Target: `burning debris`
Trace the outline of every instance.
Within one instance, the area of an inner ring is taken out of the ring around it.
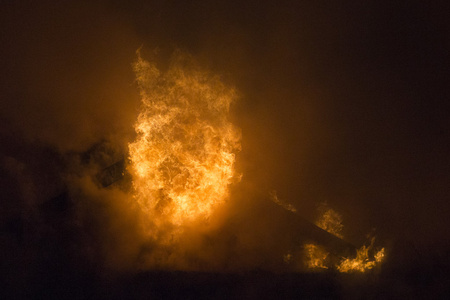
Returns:
[[[373,269],[377,264],[381,263],[385,255],[384,248],[376,251],[374,247],[374,239],[373,237],[369,246],[364,245],[359,249],[344,240],[342,232],[343,227],[341,215],[334,210],[330,208],[324,203],[319,208],[322,214],[320,218],[314,224],[301,217],[293,206],[279,199],[275,191],[270,193],[273,202],[284,209],[286,219],[289,220],[292,227],[297,229],[298,236],[294,238],[299,243],[306,241],[303,245],[306,266],[310,269],[316,270],[333,268],[341,272],[350,272],[354,271],[365,272],[366,270]],[[293,259],[293,254],[289,253],[284,256],[285,263],[290,263]]]
[[[370,245],[367,248],[364,244],[359,250],[358,248],[357,254],[355,258],[346,258],[341,261],[337,268],[340,272],[345,272],[345,273],[354,271],[363,272],[372,269],[377,265],[382,262],[385,256],[385,249],[383,248],[380,250],[375,252],[371,257],[371,254],[375,251],[373,247],[374,239],[373,237]]]
[[[384,257],[384,247],[377,251],[374,249],[374,245],[375,238],[372,239],[369,247],[364,245],[356,251],[356,256],[345,257],[341,257],[334,267],[340,272],[348,272],[355,271],[364,272],[367,270],[373,269],[377,264],[381,263]],[[326,204],[322,204],[321,210],[324,211],[322,215],[316,224],[323,229],[343,239],[342,230],[343,228],[341,215],[332,209],[328,208]],[[326,259],[325,252],[321,249],[317,247],[311,248],[311,245],[307,245],[310,249],[314,250],[309,251],[310,257],[316,257],[315,259],[317,262],[317,256],[325,258],[318,264],[322,266]]]
[[[353,272],[351,271],[365,272],[366,270],[373,269],[377,264],[381,263],[384,257],[384,247],[377,252],[374,248],[374,239],[373,237],[369,246],[363,245],[361,248],[357,249],[355,254],[350,256],[340,256],[337,260],[330,259],[330,254],[324,247],[314,244],[305,244],[305,248],[307,252],[307,261],[308,267],[312,269],[323,268],[335,268],[340,272]],[[342,239],[343,237],[342,230],[343,228],[341,215],[334,210],[330,208],[324,202],[319,209],[322,213],[321,217],[317,220],[316,225],[326,231]]]

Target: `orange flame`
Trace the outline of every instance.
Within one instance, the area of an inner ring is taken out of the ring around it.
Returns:
[[[329,269],[326,265],[326,259],[328,258],[329,254],[324,248],[312,243],[310,244],[306,244],[305,243],[304,248],[306,252],[307,260],[307,266],[312,269],[317,269],[315,268],[324,269]]]
[[[343,257],[334,267],[340,272],[346,273],[349,272],[364,272],[373,268],[384,260],[385,250],[384,248],[376,252],[372,258],[368,253],[373,249],[374,239],[373,237],[369,246],[364,245],[359,249],[357,250],[357,254],[355,258]],[[340,238],[343,238],[342,231],[343,228],[341,215],[332,209],[327,207],[324,203],[321,208],[323,212],[322,216],[316,223],[317,226]],[[306,263],[309,268],[314,269],[328,269],[327,260],[329,253],[324,248],[314,244],[305,244],[304,248],[306,252]]]
[[[384,259],[385,253],[385,249],[383,248],[375,253],[372,260],[369,255],[369,251],[373,248],[373,243],[374,239],[372,239],[372,243],[369,247],[363,246],[357,250],[356,258],[346,258],[341,261],[337,268],[340,272],[345,272],[345,273],[353,271],[364,272],[373,268]]]
[[[159,228],[166,227],[177,228],[190,222],[208,219],[216,206],[224,202],[228,195],[228,187],[232,182],[235,175],[234,165],[236,152],[240,149],[240,132],[228,120],[230,103],[236,99],[236,92],[222,83],[219,79],[199,69],[188,56],[178,53],[174,57],[167,72],[160,72],[154,64],[141,58],[138,52],[138,58],[134,65],[134,69],[140,90],[142,105],[135,127],[137,137],[135,141],[129,144],[130,171],[133,177],[133,185],[136,199],[142,209],[154,225]]]
[[[342,219],[341,215],[337,213],[337,212],[330,208],[326,209],[321,217],[316,223],[317,226],[336,236],[340,238],[343,238],[342,231],[343,227],[342,223]]]

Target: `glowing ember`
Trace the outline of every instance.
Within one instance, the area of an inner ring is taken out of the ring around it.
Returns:
[[[141,95],[142,107],[135,126],[137,137],[135,141],[129,144],[129,149],[135,196],[142,209],[156,226],[181,226],[193,221],[207,219],[215,207],[225,201],[228,195],[228,186],[233,180],[234,174],[235,152],[240,149],[240,133],[228,120],[230,103],[237,97],[234,90],[226,86],[217,78],[201,70],[185,55],[178,53],[173,59],[167,72],[160,72],[155,65],[142,59],[139,54],[134,67]]]

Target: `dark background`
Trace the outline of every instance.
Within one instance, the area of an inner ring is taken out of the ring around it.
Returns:
[[[275,189],[280,198],[294,205],[305,218],[314,221],[319,203],[326,202],[343,216],[345,238],[358,245],[365,243],[367,233],[375,233],[378,244],[387,248],[386,277],[402,279],[389,281],[401,295],[413,295],[424,287],[442,294],[449,281],[450,234],[449,93],[449,5],[444,1],[155,1],[111,1],[92,2],[74,1],[0,1],[0,65],[0,170],[2,279],[10,296],[23,286],[31,286],[29,294],[22,290],[21,295],[42,295],[55,279],[73,292],[80,283],[89,291],[103,290],[105,265],[110,264],[106,243],[114,237],[114,210],[103,200],[80,210],[78,203],[91,203],[67,182],[76,174],[84,174],[91,162],[83,158],[99,141],[108,140],[122,151],[133,137],[133,124],[138,113],[139,97],[131,66],[136,57],[135,51],[142,46],[144,58],[156,54],[162,66],[176,48],[188,52],[205,68],[218,75],[239,91],[240,98],[232,107],[232,120],[242,131],[242,151],[237,158],[237,169],[244,174],[241,188],[250,205],[235,204],[236,210],[259,206],[255,190],[264,195]],[[209,281],[199,276],[194,283],[247,291],[236,295],[251,295],[268,281],[287,282],[274,274],[249,273]],[[189,276],[184,273],[149,274],[132,281],[118,279],[121,284],[143,286],[146,277],[163,287]],[[331,295],[343,295],[335,277],[292,277],[291,282],[313,282],[310,288],[328,286]],[[247,269],[267,269],[262,259],[246,265]],[[256,213],[244,212],[255,223],[264,218]],[[254,285],[244,283],[254,279]]]

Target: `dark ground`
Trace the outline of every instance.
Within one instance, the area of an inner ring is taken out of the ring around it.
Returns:
[[[437,270],[422,269],[418,267],[413,267],[407,270],[400,270],[375,274],[338,274],[330,272],[318,273],[274,273],[262,271],[254,271],[228,274],[218,273],[178,272],[145,272],[113,279],[100,279],[93,274],[79,272],[58,274],[54,272],[52,276],[42,275],[32,279],[24,286],[7,285],[2,288],[2,299],[447,299],[450,291],[449,285],[450,281],[449,270],[440,270],[443,274],[436,276]]]

